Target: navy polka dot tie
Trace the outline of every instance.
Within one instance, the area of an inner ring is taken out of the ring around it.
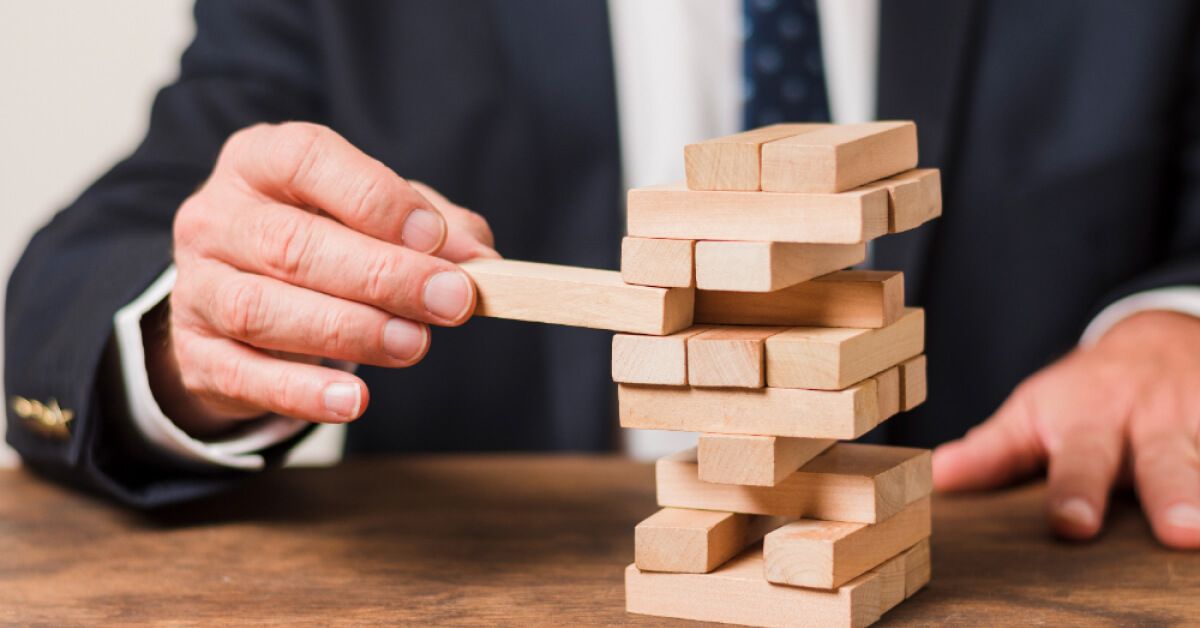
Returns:
[[[818,17],[814,0],[743,0],[744,16],[744,61],[743,125],[748,129],[781,122],[829,121],[830,117],[823,71]]]

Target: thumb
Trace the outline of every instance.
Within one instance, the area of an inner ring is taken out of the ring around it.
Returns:
[[[992,417],[968,432],[963,438],[946,443],[935,449],[932,460],[934,485],[937,490],[947,491],[988,489],[1002,486],[1036,471],[1044,461],[1044,452],[1033,425],[1027,390],[1019,387]]]

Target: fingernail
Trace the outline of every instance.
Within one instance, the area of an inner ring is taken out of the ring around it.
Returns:
[[[425,326],[405,319],[394,318],[386,322],[383,333],[383,349],[391,357],[402,360],[409,360],[418,356],[424,351],[427,340],[427,331]]]
[[[423,296],[426,309],[433,314],[444,319],[457,321],[467,314],[467,310],[471,304],[471,289],[468,279],[461,271],[446,271],[437,274],[430,278],[425,286]]]
[[[415,251],[426,253],[433,251],[442,243],[445,227],[445,223],[440,214],[426,209],[416,209],[411,211],[404,223],[401,235],[402,244]]]
[[[335,383],[326,387],[324,394],[324,405],[328,412],[341,418],[348,419],[356,417],[361,407],[361,395],[359,386],[355,384],[343,383]]]
[[[1059,518],[1067,522],[1080,527],[1089,528],[1094,527],[1097,523],[1097,514],[1091,505],[1086,501],[1080,498],[1069,498],[1061,503],[1057,509],[1056,513]]]
[[[1170,507],[1165,513],[1165,520],[1171,525],[1184,528],[1195,529],[1200,529],[1200,507],[1191,504],[1181,503]]]

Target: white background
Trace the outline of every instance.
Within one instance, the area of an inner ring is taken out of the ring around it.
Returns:
[[[154,91],[177,75],[178,57],[192,36],[191,0],[16,0],[0,2],[0,274],[6,286],[9,274],[33,232],[80,193],[83,188],[134,147],[144,131]],[[13,464],[17,459],[5,445],[0,444],[0,466]],[[19,368],[20,356],[0,356],[0,368]]]

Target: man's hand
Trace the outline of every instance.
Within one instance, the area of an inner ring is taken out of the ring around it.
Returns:
[[[1200,319],[1166,312],[1144,312],[1114,325],[1094,347],[1082,347],[1023,382],[991,419],[970,431],[963,439],[946,444],[934,451],[934,485],[943,490],[994,488],[1048,468],[1048,513],[1054,529],[1066,538],[1087,539],[1099,533],[1111,488],[1117,480],[1132,475],[1143,507],[1157,537],[1169,547],[1200,548]]]
[[[430,348],[429,324],[459,326],[474,312],[474,284],[453,262],[495,254],[490,228],[482,217],[454,205],[428,187],[406,181],[327,128],[305,123],[252,126],[230,137],[208,182],[179,208],[174,227],[174,255],[178,273],[163,334],[147,339],[147,362],[156,399],[177,424],[194,435],[215,435],[240,421],[270,412],[320,422],[345,422],[359,417],[367,405],[368,391],[358,376],[318,365],[325,358],[389,367],[406,367],[419,362]]]

